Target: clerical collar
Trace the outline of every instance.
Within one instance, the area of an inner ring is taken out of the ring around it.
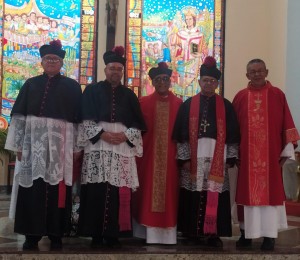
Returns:
[[[200,92],[201,97],[207,99],[209,99],[215,97],[215,94],[211,96],[204,95],[204,94]]]
[[[56,78],[62,76],[60,73],[55,74],[57,75],[50,76],[44,72],[43,73],[44,77],[45,76],[49,79]]]
[[[113,88],[116,88],[123,85],[122,84],[121,81],[117,86],[113,87],[111,83],[106,79],[105,78],[104,82]]]
[[[169,95],[168,94],[164,96],[159,95],[161,96],[160,97],[164,99],[168,98]]]
[[[156,98],[163,101],[164,101],[165,99],[166,101],[169,96],[170,92],[169,92],[165,95],[163,96],[157,93],[159,92],[155,91],[153,92],[155,93],[153,93]]]
[[[251,83],[251,80],[248,84],[248,88],[252,90],[260,90],[268,86],[269,85],[269,81],[267,80],[265,80],[265,84],[264,85],[259,87],[255,86]]]

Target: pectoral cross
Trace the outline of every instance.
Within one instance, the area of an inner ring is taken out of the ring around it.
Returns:
[[[205,134],[206,130],[206,127],[210,126],[210,125],[207,121],[206,119],[202,121],[201,126],[202,128],[203,126],[203,131]]]

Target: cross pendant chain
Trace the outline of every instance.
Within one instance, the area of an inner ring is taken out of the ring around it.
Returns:
[[[203,126],[203,132],[206,133],[206,129],[209,125],[210,127],[210,125],[207,121],[206,119],[202,121],[201,126],[202,128]]]

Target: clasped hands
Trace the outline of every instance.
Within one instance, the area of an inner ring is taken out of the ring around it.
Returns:
[[[107,132],[105,131],[101,136],[100,138],[104,141],[111,144],[117,145],[127,141],[127,138],[124,132],[116,133],[111,132]]]

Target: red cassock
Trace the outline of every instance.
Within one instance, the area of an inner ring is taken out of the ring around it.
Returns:
[[[169,92],[168,97],[164,98],[160,97],[155,91],[152,95],[140,98],[140,104],[147,128],[147,132],[143,136],[143,148],[144,150],[142,158],[137,158],[138,173],[140,186],[137,191],[133,193],[133,215],[135,219],[139,224],[151,227],[161,227],[159,228],[175,227],[177,223],[178,195],[179,187],[179,175],[176,158],[176,143],[171,139],[173,128],[178,110],[183,100],[176,97],[173,93]]]
[[[261,89],[255,89],[249,85],[246,89],[241,90],[234,98],[233,103],[238,119],[240,126],[241,139],[240,148],[240,156],[241,164],[239,169],[237,185],[236,202],[239,205],[255,206],[282,205],[285,198],[282,176],[282,170],[279,162],[281,153],[287,144],[291,142],[295,144],[299,139],[299,135],[295,127],[286,99],[285,94],[279,89],[273,86],[267,81],[266,85]]]

